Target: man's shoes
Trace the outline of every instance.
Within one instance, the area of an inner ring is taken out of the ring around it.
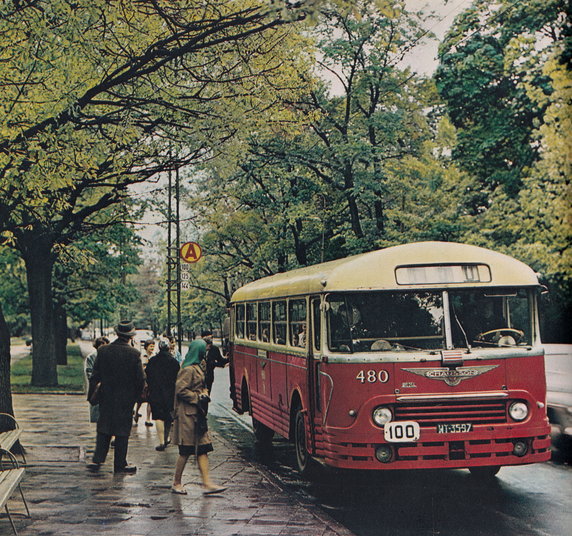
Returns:
[[[100,467],[101,467],[101,463],[97,463],[93,462],[86,465],[87,470],[94,473],[99,471]]]
[[[135,474],[137,470],[137,467],[133,465],[126,465],[126,466],[118,468],[114,468],[114,473],[116,473]]]
[[[165,450],[167,445],[165,444],[161,444],[156,447],[155,446],[155,450],[159,451],[163,451]]]
[[[145,421],[145,426],[151,427],[152,425],[153,427],[153,423],[149,421]]]

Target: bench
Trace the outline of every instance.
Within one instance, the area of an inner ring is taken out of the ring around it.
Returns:
[[[4,507],[13,529],[15,535],[17,536],[17,530],[8,507],[8,501],[18,487],[19,491],[26,509],[26,517],[30,518],[30,512],[27,503],[20,485],[24,475],[25,469],[21,467],[13,454],[9,451],[2,448],[0,451],[0,509]],[[8,458],[9,466],[5,468],[5,458]]]
[[[2,432],[0,432],[0,448],[9,452],[19,439],[22,431],[18,424],[16,420],[12,415],[5,413],[0,413],[0,417],[8,417],[13,421],[14,425],[14,429]],[[22,448],[21,452],[24,463],[27,463],[24,453]]]

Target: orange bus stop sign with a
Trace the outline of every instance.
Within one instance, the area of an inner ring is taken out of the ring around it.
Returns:
[[[188,263],[194,263],[200,260],[202,256],[202,252],[201,248],[199,244],[194,242],[185,242],[180,248],[180,258],[184,261]]]

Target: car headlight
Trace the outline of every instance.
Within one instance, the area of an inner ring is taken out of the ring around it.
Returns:
[[[529,412],[528,407],[526,403],[520,401],[516,401],[509,405],[509,414],[512,419],[516,421],[521,421],[525,420],[528,416]]]
[[[383,426],[392,420],[393,415],[391,409],[387,407],[383,406],[378,406],[373,410],[372,415],[373,420],[379,427]]]

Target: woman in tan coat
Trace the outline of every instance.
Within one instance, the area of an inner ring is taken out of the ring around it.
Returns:
[[[213,449],[207,428],[206,421],[207,407],[210,400],[205,383],[205,374],[202,366],[205,355],[205,349],[200,345],[193,346],[197,341],[193,341],[178,374],[175,389],[174,417],[172,435],[173,442],[179,446],[179,455],[176,465],[173,485],[171,489],[173,493],[182,494],[188,494],[181,481],[183,472],[189,457],[195,454],[201,476],[205,495],[219,493],[227,489],[216,485],[211,481],[209,472],[208,455]]]

